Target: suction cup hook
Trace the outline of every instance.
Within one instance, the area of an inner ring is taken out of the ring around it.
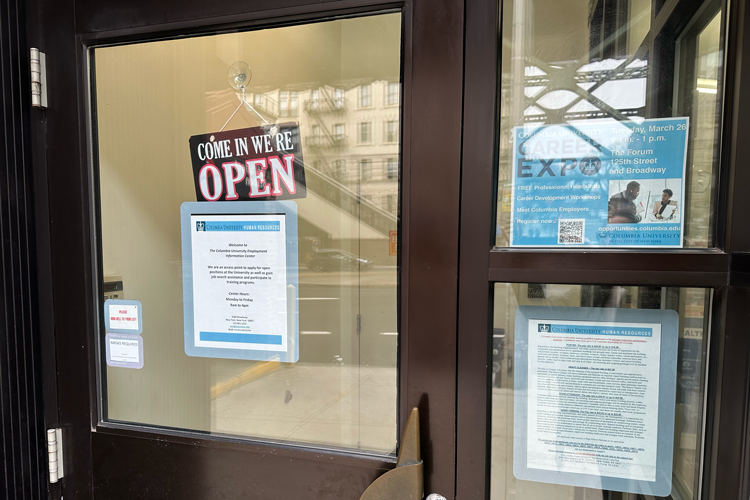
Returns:
[[[248,106],[266,125],[270,125],[267,119],[260,114],[251,104],[246,101],[245,97],[246,91],[252,78],[252,71],[249,65],[243,61],[237,61],[231,65],[228,71],[228,81],[230,86],[234,89],[241,92],[241,100],[239,105],[221,128],[220,131],[222,131],[241,108],[244,105]]]
[[[228,81],[231,87],[241,92],[244,94],[252,78],[252,71],[248,64],[243,61],[238,61],[231,65],[228,71]]]

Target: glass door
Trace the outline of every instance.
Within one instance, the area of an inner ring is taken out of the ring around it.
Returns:
[[[307,5],[241,14],[233,3],[218,8],[224,18],[206,17],[197,2],[173,10],[149,5],[133,20],[124,15],[101,19],[92,7],[77,7],[76,36],[53,35],[47,58],[62,61],[51,72],[66,105],[49,109],[48,145],[67,159],[61,169],[48,162],[49,214],[53,226],[49,254],[55,274],[55,338],[58,359],[59,420],[66,433],[65,454],[76,459],[62,481],[62,494],[91,498],[175,498],[308,497],[358,498],[375,477],[394,467],[407,417],[414,406],[421,411],[425,490],[452,497],[455,486],[455,305],[457,290],[461,94],[461,55],[441,56],[445,44],[462,44],[461,17],[434,19],[426,6],[380,4],[327,7]],[[461,2],[447,1],[444,9],[462,13]]]

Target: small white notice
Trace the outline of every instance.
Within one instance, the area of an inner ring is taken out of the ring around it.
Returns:
[[[133,368],[139,369],[143,367],[143,340],[140,335],[109,333],[105,336],[106,360],[107,364],[114,367]]]
[[[109,343],[110,347],[110,357],[112,361],[122,362],[139,363],[140,361],[140,356],[138,350],[139,344],[137,340],[114,339],[110,339]]]
[[[109,308],[110,324],[112,329],[131,330],[138,330],[138,308],[134,305],[124,305],[120,306],[114,305],[110,305]]]
[[[200,347],[227,348],[248,350],[285,351],[287,347],[286,234],[285,218],[284,214],[255,214],[251,215],[191,215],[192,237],[193,307],[195,346]]]
[[[138,334],[142,333],[142,309],[141,304],[138,300],[108,299],[104,305],[104,314],[106,331],[113,333],[121,333]]]

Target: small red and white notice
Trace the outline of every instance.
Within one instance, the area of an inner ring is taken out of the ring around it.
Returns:
[[[112,330],[138,330],[139,326],[138,315],[139,313],[137,305],[109,305],[109,328]]]

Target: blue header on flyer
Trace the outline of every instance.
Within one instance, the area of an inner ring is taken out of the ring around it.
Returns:
[[[228,221],[196,221],[196,231],[226,231],[230,232],[253,231],[280,231],[280,221],[262,221],[254,222],[248,221],[240,223]]]
[[[514,132],[513,180],[511,210],[511,246],[559,247],[573,245],[603,247],[681,247],[683,232],[684,177],[687,142],[688,117],[621,122],[612,120],[592,123],[515,127]]]
[[[599,335],[622,336],[647,337],[652,337],[653,328],[635,327],[607,326],[575,325],[557,324],[538,324],[538,331],[541,333],[573,334]]]

